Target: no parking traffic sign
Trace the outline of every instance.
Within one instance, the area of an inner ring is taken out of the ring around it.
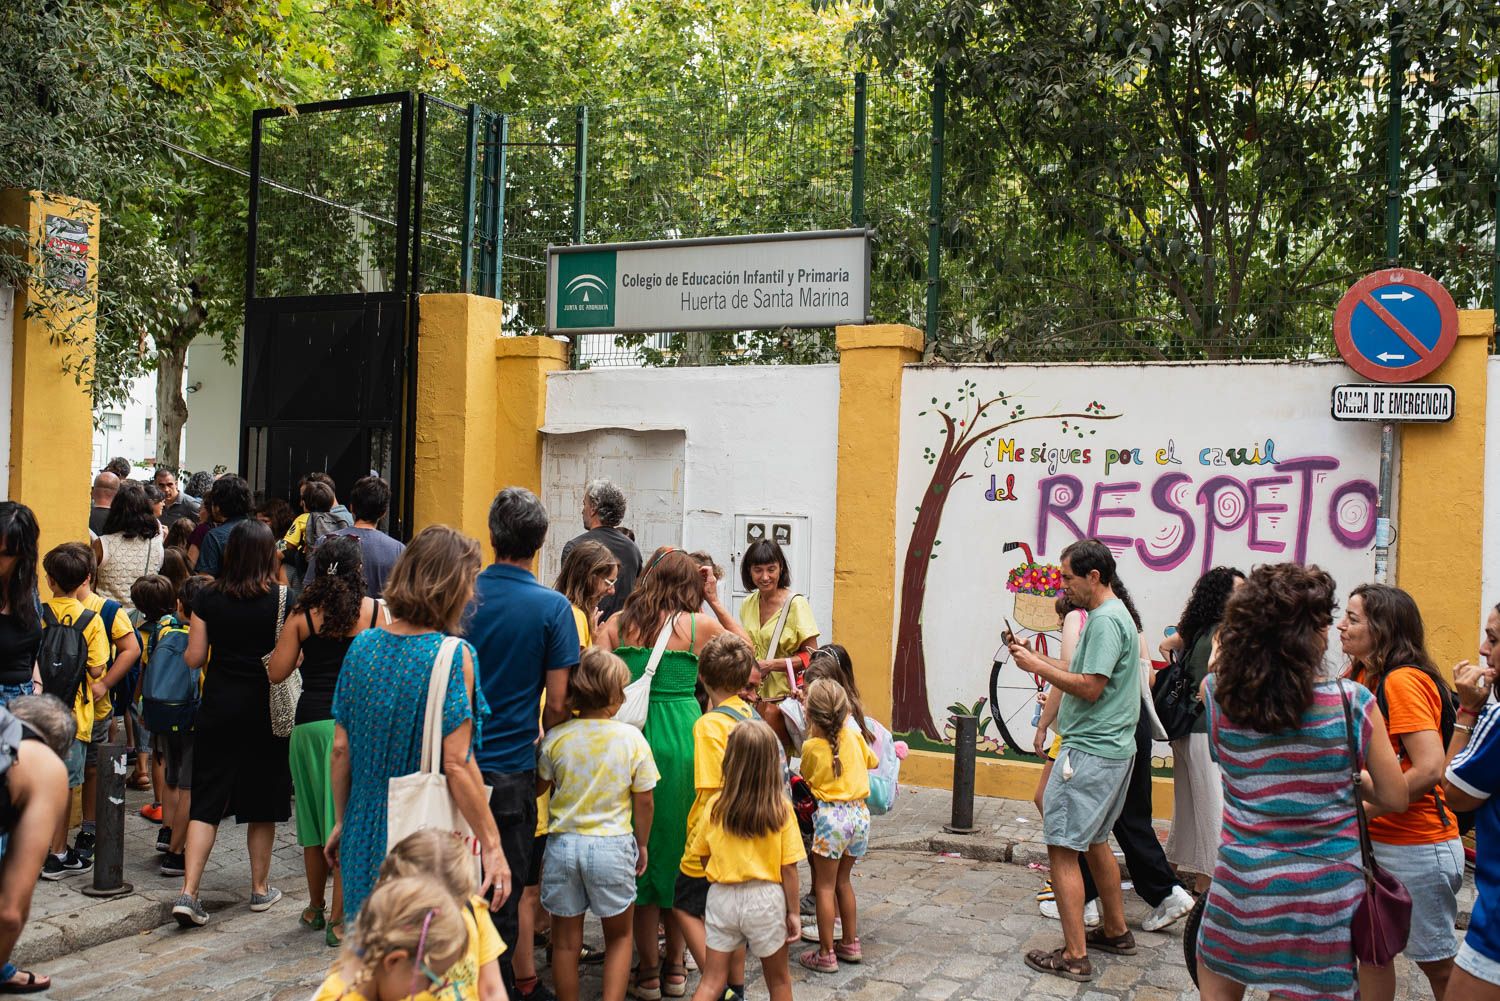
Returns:
[[[1416,271],[1398,268],[1374,272],[1351,287],[1337,306],[1334,322],[1335,343],[1348,366],[1363,376],[1383,383],[1403,383],[1423,378],[1437,368],[1451,352],[1457,339],[1457,310],[1450,295],[1437,281]]]

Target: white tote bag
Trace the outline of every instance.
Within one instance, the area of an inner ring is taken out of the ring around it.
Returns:
[[[460,642],[458,637],[446,636],[440,645],[431,674],[427,696],[420,761],[417,772],[388,779],[387,852],[409,834],[429,828],[450,832],[462,839],[473,858],[477,881],[482,878],[480,848],[469,823],[463,816],[451,794],[441,764],[442,729],[444,705],[453,659]],[[487,800],[491,789],[485,787],[484,792]]]
[[[676,616],[669,617],[660,632],[645,670],[641,677],[630,683],[624,690],[625,700],[614,716],[615,720],[626,723],[639,729],[643,729],[648,713],[652,680],[672,634]]]

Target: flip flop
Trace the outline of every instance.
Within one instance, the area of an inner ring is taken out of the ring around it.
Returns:
[[[1062,947],[1051,951],[1034,950],[1026,955],[1025,962],[1028,967],[1038,972],[1046,973],[1076,982],[1090,982],[1093,978],[1091,965],[1087,959],[1076,960],[1066,959]]]
[[[27,994],[36,993],[48,990],[53,985],[50,977],[43,977],[43,982],[39,983],[37,973],[17,969],[15,975],[26,975],[26,981],[19,983],[11,980],[0,983],[0,994]]]

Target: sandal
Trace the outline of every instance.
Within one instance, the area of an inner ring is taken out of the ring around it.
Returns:
[[[1044,883],[1044,887],[1035,894],[1035,899],[1037,903],[1055,900],[1055,894],[1050,880]]]
[[[638,1001],[661,1001],[662,995],[660,972],[660,966],[648,968],[637,967],[632,973],[632,979],[628,989],[628,995]],[[648,981],[655,982],[656,986],[652,987],[642,986]]]
[[[835,953],[822,953],[817,947],[802,953],[798,958],[799,964],[805,968],[819,973],[838,973],[838,959]]]
[[[685,965],[678,963],[667,963],[662,967],[661,990],[664,996],[674,998],[681,998],[687,995],[687,971]]]
[[[328,947],[333,948],[337,948],[342,945],[343,937],[343,927],[344,921],[342,919],[335,921],[329,921],[326,926],[325,933],[325,942]]]
[[[129,789],[141,791],[147,790],[151,788],[151,780],[149,776],[139,772],[135,772],[127,780],[126,785]]]
[[[39,978],[34,972],[17,969],[11,980],[0,982],[0,994],[25,994],[36,993],[48,990],[52,985],[51,978],[44,975]],[[14,977],[24,975],[26,980],[17,982]]]
[[[859,939],[856,938],[849,943],[835,942],[834,951],[836,958],[840,961],[858,964],[862,962],[862,951]]]
[[[1025,962],[1028,967],[1036,971],[1053,975],[1076,982],[1090,982],[1093,978],[1091,965],[1088,959],[1069,959],[1065,957],[1063,947],[1050,951],[1034,950],[1025,955]]]
[[[586,943],[582,943],[580,950],[579,963],[587,965],[593,965],[602,964],[605,959],[605,950]],[[551,953],[549,948],[549,963]]]
[[[1100,927],[1087,932],[1086,939],[1086,945],[1088,949],[1119,955],[1133,955],[1137,953],[1136,942],[1132,933],[1128,930],[1119,936],[1107,936]]]
[[[310,906],[304,909],[299,919],[299,923],[303,928],[315,931],[325,929],[324,907]]]

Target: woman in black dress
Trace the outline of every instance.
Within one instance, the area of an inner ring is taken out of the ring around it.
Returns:
[[[273,735],[269,703],[269,682],[263,658],[273,650],[289,601],[286,587],[277,583],[278,563],[271,531],[258,521],[248,518],[235,526],[225,548],[219,577],[202,592],[192,612],[186,662],[191,668],[207,667],[194,735],[193,785],[182,894],[173,905],[173,914],[181,927],[202,926],[209,918],[199,899],[199,883],[221,821],[229,815],[248,827],[247,841],[251,864],[251,911],[265,911],[282,896],[268,881],[276,823],[290,819],[292,786],[288,760],[288,738]]]
[[[31,694],[33,689],[33,666],[42,635],[42,625],[37,597],[38,525],[30,508],[16,501],[0,501],[0,706],[4,706],[12,697]]]

